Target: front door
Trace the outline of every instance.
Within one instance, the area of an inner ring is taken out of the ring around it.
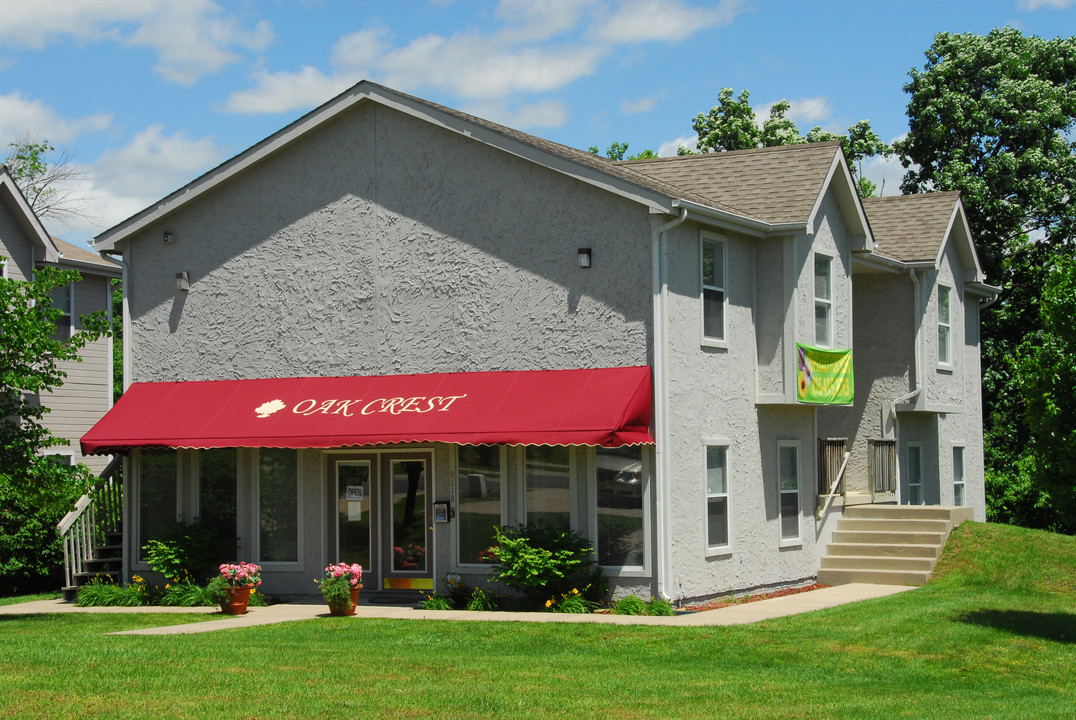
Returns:
[[[334,481],[337,513],[337,555],[340,561],[361,564],[364,569],[364,586],[368,589],[433,589],[432,526],[432,454],[427,451],[385,451],[334,456],[330,463],[330,478]]]

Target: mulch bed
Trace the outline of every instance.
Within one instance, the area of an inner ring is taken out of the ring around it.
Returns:
[[[750,596],[737,598],[733,600],[719,599],[686,605],[677,609],[679,610],[692,612],[712,610],[745,603],[797,594],[829,587],[824,584],[816,583],[807,586],[788,588]]]

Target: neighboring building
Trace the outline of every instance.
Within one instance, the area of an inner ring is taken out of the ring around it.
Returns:
[[[929,238],[946,247],[941,280],[896,251],[881,255],[839,144],[825,143],[619,164],[365,82],[98,237],[98,248],[125,259],[128,390],[112,412],[82,440],[87,452],[128,452],[126,570],[143,570],[136,548],[175,517],[213,522],[237,541],[221,547],[221,561],[240,558],[262,563],[268,593],[306,596],[324,565],[340,559],[364,564],[368,588],[427,589],[451,571],[478,582],[494,524],[542,521],[583,532],[593,540],[615,591],[684,599],[814,579],[833,521],[818,519],[819,438],[846,437],[856,455],[872,440],[913,432],[925,445],[933,419],[956,412],[951,383],[924,385],[924,406],[898,407],[900,425],[880,428],[868,409],[907,393],[908,371],[860,359],[914,363],[913,336],[861,327],[859,303],[910,322],[916,307],[909,292],[878,308],[870,284],[908,281],[907,266],[951,289],[952,329],[968,341],[947,346],[961,367],[952,382],[971,383],[979,371],[973,293],[989,294],[964,236]],[[982,515],[981,422],[976,398],[963,400],[965,498]],[[869,502],[865,462],[855,460],[847,500]],[[918,499],[936,503],[952,495],[930,495],[925,461]],[[855,348],[855,400],[846,374],[847,350]],[[947,441],[948,425],[936,424],[936,443]],[[878,392],[863,378],[885,380]]]
[[[59,322],[59,332],[67,337],[81,329],[81,316],[100,311],[111,313],[111,280],[122,275],[117,264],[90,251],[50,237],[5,167],[0,166],[0,259],[0,273],[5,277],[20,280],[32,279],[35,269],[46,265],[77,270],[83,279],[54,293],[54,302],[64,313]],[[50,454],[68,458],[71,463],[84,463],[97,474],[108,464],[109,458],[81,454],[78,440],[112,407],[113,381],[112,338],[101,338],[86,345],[80,353],[83,362],[61,362],[60,367],[67,375],[63,385],[40,399],[52,411],[45,416],[44,423],[54,436],[68,440],[70,444],[49,449]]]

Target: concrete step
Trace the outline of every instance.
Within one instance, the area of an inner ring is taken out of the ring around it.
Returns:
[[[827,548],[828,555],[837,556],[849,555],[854,556],[887,557],[903,557],[926,558],[937,560],[941,552],[941,546],[933,544],[922,545],[906,544],[849,543],[830,543]]]
[[[839,585],[855,582],[880,584],[921,586],[926,583],[930,575],[930,571],[896,570],[877,570],[839,569],[821,568],[818,574],[818,582],[830,585]]]
[[[949,521],[940,519],[906,518],[888,518],[880,517],[858,518],[844,516],[840,522],[840,529],[851,531],[859,530],[878,531],[927,532],[932,532],[945,534],[949,532]]]
[[[931,572],[936,564],[934,558],[928,557],[907,557],[870,555],[866,556],[846,555],[829,555],[822,558],[821,567],[825,569],[849,569],[870,571],[877,570],[906,570]]]
[[[871,505],[858,505],[845,508],[843,517],[849,519],[872,518],[901,519],[933,519],[951,521],[954,525],[964,521],[973,519],[973,508],[965,507],[935,506],[917,506],[886,504],[873,504]]]
[[[892,531],[842,530],[842,525],[838,525],[838,529],[833,532],[832,542],[840,543],[865,543],[930,545],[942,545],[947,538],[948,532],[914,532]]]

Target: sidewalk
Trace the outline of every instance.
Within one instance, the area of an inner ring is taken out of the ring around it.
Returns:
[[[354,619],[371,618],[406,620],[429,620],[594,623],[622,625],[697,626],[739,625],[810,612],[914,589],[910,586],[880,585],[853,583],[776,598],[734,605],[720,609],[662,617],[585,614],[449,611],[432,611],[400,606],[359,604]],[[220,619],[195,623],[126,631],[117,634],[150,635],[184,634],[328,617],[325,604],[280,604],[267,607],[252,608],[243,616],[222,616],[216,607],[182,608],[158,607],[104,607],[80,608],[59,599],[0,606],[0,615],[67,613],[183,613],[218,614]]]

